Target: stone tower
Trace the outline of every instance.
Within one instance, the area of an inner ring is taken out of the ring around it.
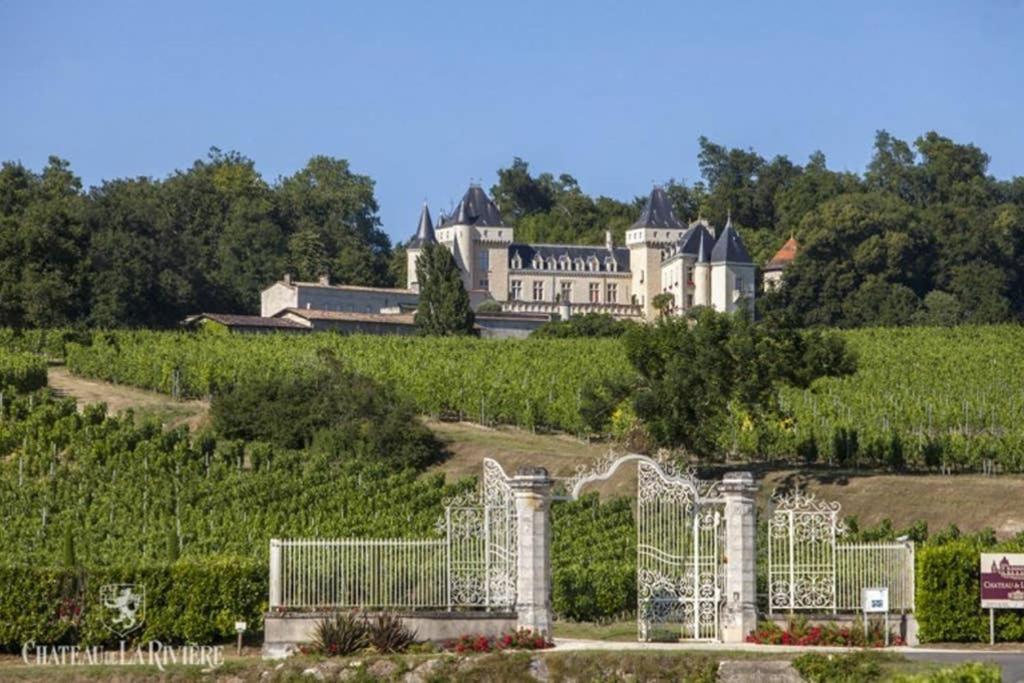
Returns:
[[[755,287],[755,267],[738,233],[732,225],[730,216],[711,253],[710,267],[711,297],[711,304],[718,311],[732,312],[745,305],[752,311]]]
[[[645,317],[652,320],[657,313],[652,304],[652,299],[663,291],[661,279],[661,269],[664,251],[679,241],[686,228],[675,216],[670,200],[662,187],[656,186],[652,190],[639,219],[626,231],[626,243],[630,250],[631,290],[636,304],[640,306]]]
[[[427,204],[425,202],[422,208],[416,235],[406,244],[407,262],[407,288],[415,291],[419,290],[416,273],[416,263],[424,246],[430,243],[437,243],[435,232]]]

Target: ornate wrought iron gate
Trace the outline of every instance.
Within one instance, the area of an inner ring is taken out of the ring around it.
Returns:
[[[649,457],[635,454],[606,460],[591,470],[580,470],[568,483],[570,498],[577,498],[585,485],[610,478],[621,465],[628,462],[637,462],[638,489],[636,518],[637,528],[637,608],[638,638],[643,641],[666,638],[694,640],[720,640],[720,619],[724,595],[724,552],[725,532],[724,499],[718,494],[717,483],[699,480],[693,471],[678,472],[669,464],[656,461]]]
[[[720,615],[723,598],[725,521],[723,511],[723,501],[716,496],[715,484],[700,481],[691,473],[675,474],[667,472],[656,463],[641,461],[638,466],[637,533],[638,627],[640,640],[658,639],[669,629],[683,639],[702,640],[718,640],[720,636]]]
[[[509,609],[515,606],[516,595],[517,540],[514,497],[505,474],[499,463],[487,457],[484,461],[482,492],[445,501],[445,512],[438,524],[438,530],[446,539],[447,570],[449,589],[448,607],[473,607]]]
[[[802,610],[822,612],[861,611],[861,589],[875,586],[889,588],[889,608],[895,612],[914,611],[914,546],[912,542],[868,543],[849,543],[839,541],[846,529],[840,518],[841,507],[838,503],[820,500],[812,494],[793,491],[785,495],[774,497],[774,509],[768,523],[767,574],[769,612]]]

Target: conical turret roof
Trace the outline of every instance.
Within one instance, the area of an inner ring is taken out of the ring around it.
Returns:
[[[651,193],[639,218],[631,227],[636,228],[682,229],[686,226],[675,217],[671,201],[663,188],[657,186],[652,189]]]
[[[791,237],[779,250],[764,268],[765,271],[776,270],[781,270],[789,266],[796,257],[799,245],[795,238]]]
[[[732,225],[731,214],[722,232],[715,244],[711,254],[711,262],[716,263],[728,262],[741,263],[753,263],[739,234]]]
[[[421,248],[427,244],[436,242],[436,238],[431,218],[427,204],[425,202],[422,208],[416,235],[407,243],[407,248]]]
[[[471,185],[451,215],[446,217],[442,217],[441,223],[442,227],[453,225],[469,225],[485,227],[505,227],[497,206],[478,185]]]

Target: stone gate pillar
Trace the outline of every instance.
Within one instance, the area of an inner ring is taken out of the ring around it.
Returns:
[[[538,467],[519,467],[509,482],[515,499],[517,527],[517,579],[516,608],[519,628],[526,628],[549,637],[552,632],[551,589],[551,534],[549,509],[553,482],[546,469]]]
[[[718,488],[725,500],[726,543],[726,572],[724,611],[722,615],[722,641],[728,643],[743,643],[747,635],[756,628],[756,518],[755,495],[758,488],[751,472],[732,472],[725,475]]]

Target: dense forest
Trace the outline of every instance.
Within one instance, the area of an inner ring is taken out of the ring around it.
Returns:
[[[405,283],[405,258],[400,244],[393,246],[380,225],[372,178],[354,173],[346,160],[317,156],[295,174],[267,183],[246,156],[212,149],[208,157],[162,179],[132,178],[109,180],[85,191],[67,161],[55,157],[38,173],[14,161],[0,167],[0,325],[30,328],[63,325],[166,327],[198,311],[256,312],[259,290],[288,270],[303,280],[329,274],[335,282],[384,286]],[[701,216],[720,226],[730,212],[757,264],[764,264],[788,236],[796,235],[802,250],[780,293],[760,298],[760,312],[798,324],[840,326],[973,323],[1019,321],[1024,314],[1024,177],[999,181],[988,174],[989,157],[975,145],[958,143],[930,131],[910,144],[880,130],[875,139],[873,156],[864,174],[830,170],[819,151],[802,166],[781,155],[768,160],[751,150],[729,148],[700,137],[700,180],[690,183],[669,180],[665,184],[679,216],[688,220]],[[608,228],[618,242],[638,215],[643,197],[626,201],[587,195],[571,174],[532,173],[527,162],[518,158],[498,172],[491,193],[521,241],[601,243]]]

